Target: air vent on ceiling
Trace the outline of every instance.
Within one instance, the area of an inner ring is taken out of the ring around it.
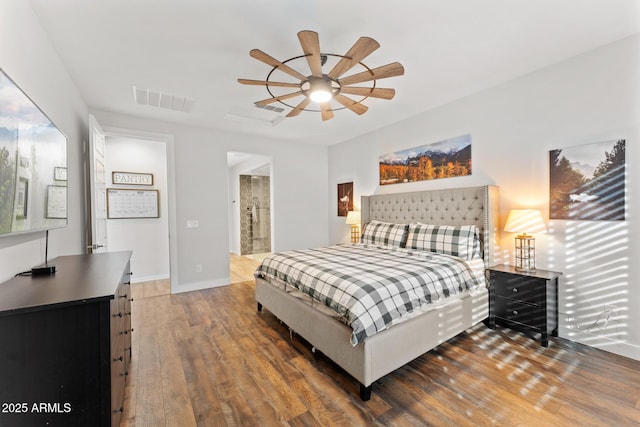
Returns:
[[[253,104],[258,108],[259,108],[271,111],[278,113],[285,111],[285,109],[283,108],[270,105],[266,105],[262,106],[257,104]]]
[[[190,112],[195,100],[185,97],[177,96],[147,89],[140,88],[132,85],[134,102],[139,105],[147,105],[160,108],[183,112]]]
[[[226,119],[239,122],[251,123],[259,125],[261,124],[275,126],[281,122],[284,118],[284,115],[280,114],[284,109],[278,107],[266,108],[261,108],[241,107],[233,106],[225,116]]]

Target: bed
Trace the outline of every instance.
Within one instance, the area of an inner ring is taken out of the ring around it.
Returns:
[[[365,401],[370,399],[373,383],[377,380],[488,317],[488,292],[485,284],[457,292],[455,297],[424,306],[402,319],[392,321],[372,334],[359,332],[339,319],[345,314],[334,315],[322,304],[316,303],[323,299],[305,297],[299,292],[294,292],[272,275],[261,273],[262,264],[256,272],[256,301],[259,312],[266,308],[295,332],[336,363],[360,383],[360,397]],[[361,202],[362,224],[429,224],[437,228],[441,226],[459,227],[476,226],[479,245],[477,251],[481,254],[480,269],[499,262],[498,241],[498,186],[481,186],[453,189],[363,196]],[[339,253],[349,250],[350,244],[330,249]],[[356,245],[355,250],[369,250],[367,245]],[[407,249],[393,249],[400,252]]]

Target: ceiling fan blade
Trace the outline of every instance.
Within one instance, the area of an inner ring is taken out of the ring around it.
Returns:
[[[301,91],[291,93],[282,95],[275,97],[257,101],[254,104],[261,106],[263,106],[276,102],[283,100],[289,99],[303,94],[302,93]]]
[[[327,75],[330,79],[336,79],[342,75],[365,58],[374,51],[380,47],[379,43],[374,39],[367,37],[360,37]]]
[[[340,94],[337,94],[333,96],[335,100],[347,108],[359,115],[363,114],[369,109],[366,106],[353,100],[353,99],[347,97]]]
[[[324,121],[332,119],[334,116],[334,114],[331,108],[330,102],[320,103],[322,119]]]
[[[399,62],[395,62],[379,67],[375,68],[370,71],[369,70],[349,76],[343,79],[339,79],[340,85],[349,85],[362,82],[398,76],[404,74],[404,68]]]
[[[307,97],[285,116],[287,117],[293,117],[299,115],[302,110],[308,106],[308,104],[312,101]]]
[[[381,88],[359,87],[342,86],[340,90],[341,93],[370,97],[379,98],[390,100],[395,96],[395,90],[388,88]]]
[[[300,43],[313,76],[320,78],[322,77],[322,68],[318,33],[317,32],[305,30],[298,32],[298,36]]]
[[[246,79],[240,79],[240,78],[236,80],[241,84],[252,85],[267,86],[282,87],[299,88],[301,83],[291,83],[281,82],[265,81]]]
[[[274,58],[258,49],[254,49],[250,51],[250,56],[256,59],[280,70],[300,80],[306,80],[306,77],[300,73]]]

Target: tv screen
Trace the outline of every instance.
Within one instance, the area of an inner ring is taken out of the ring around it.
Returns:
[[[1,68],[0,70],[0,236],[50,229],[67,226],[67,138]]]

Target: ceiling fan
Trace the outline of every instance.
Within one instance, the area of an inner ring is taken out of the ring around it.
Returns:
[[[272,67],[265,80],[237,79],[240,84],[265,86],[271,97],[254,103],[258,106],[264,107],[272,103],[278,102],[292,109],[285,117],[293,117],[299,115],[301,111],[320,111],[323,122],[334,117],[334,111],[346,108],[361,116],[369,109],[361,102],[370,97],[391,100],[395,95],[395,89],[377,87],[377,80],[405,74],[401,63],[395,62],[371,69],[361,61],[381,46],[378,42],[368,37],[360,37],[344,55],[321,53],[320,49],[318,33],[313,31],[305,30],[297,34],[304,54],[281,62],[258,49],[250,50],[250,56]],[[295,61],[304,57],[312,74],[304,75],[287,64],[293,65]],[[270,81],[272,74],[277,70],[295,78],[299,82]],[[293,92],[280,94],[274,93],[273,88],[284,88],[297,89]],[[284,101],[298,97],[305,97],[296,105],[290,105]],[[364,70],[345,77],[343,75],[356,66]],[[326,73],[322,72],[329,59],[336,64]],[[319,104],[320,110],[307,108],[312,101]],[[370,82],[370,86],[351,86],[363,82]],[[361,97],[357,100],[344,95],[355,95]],[[332,100],[341,105],[334,108]]]

